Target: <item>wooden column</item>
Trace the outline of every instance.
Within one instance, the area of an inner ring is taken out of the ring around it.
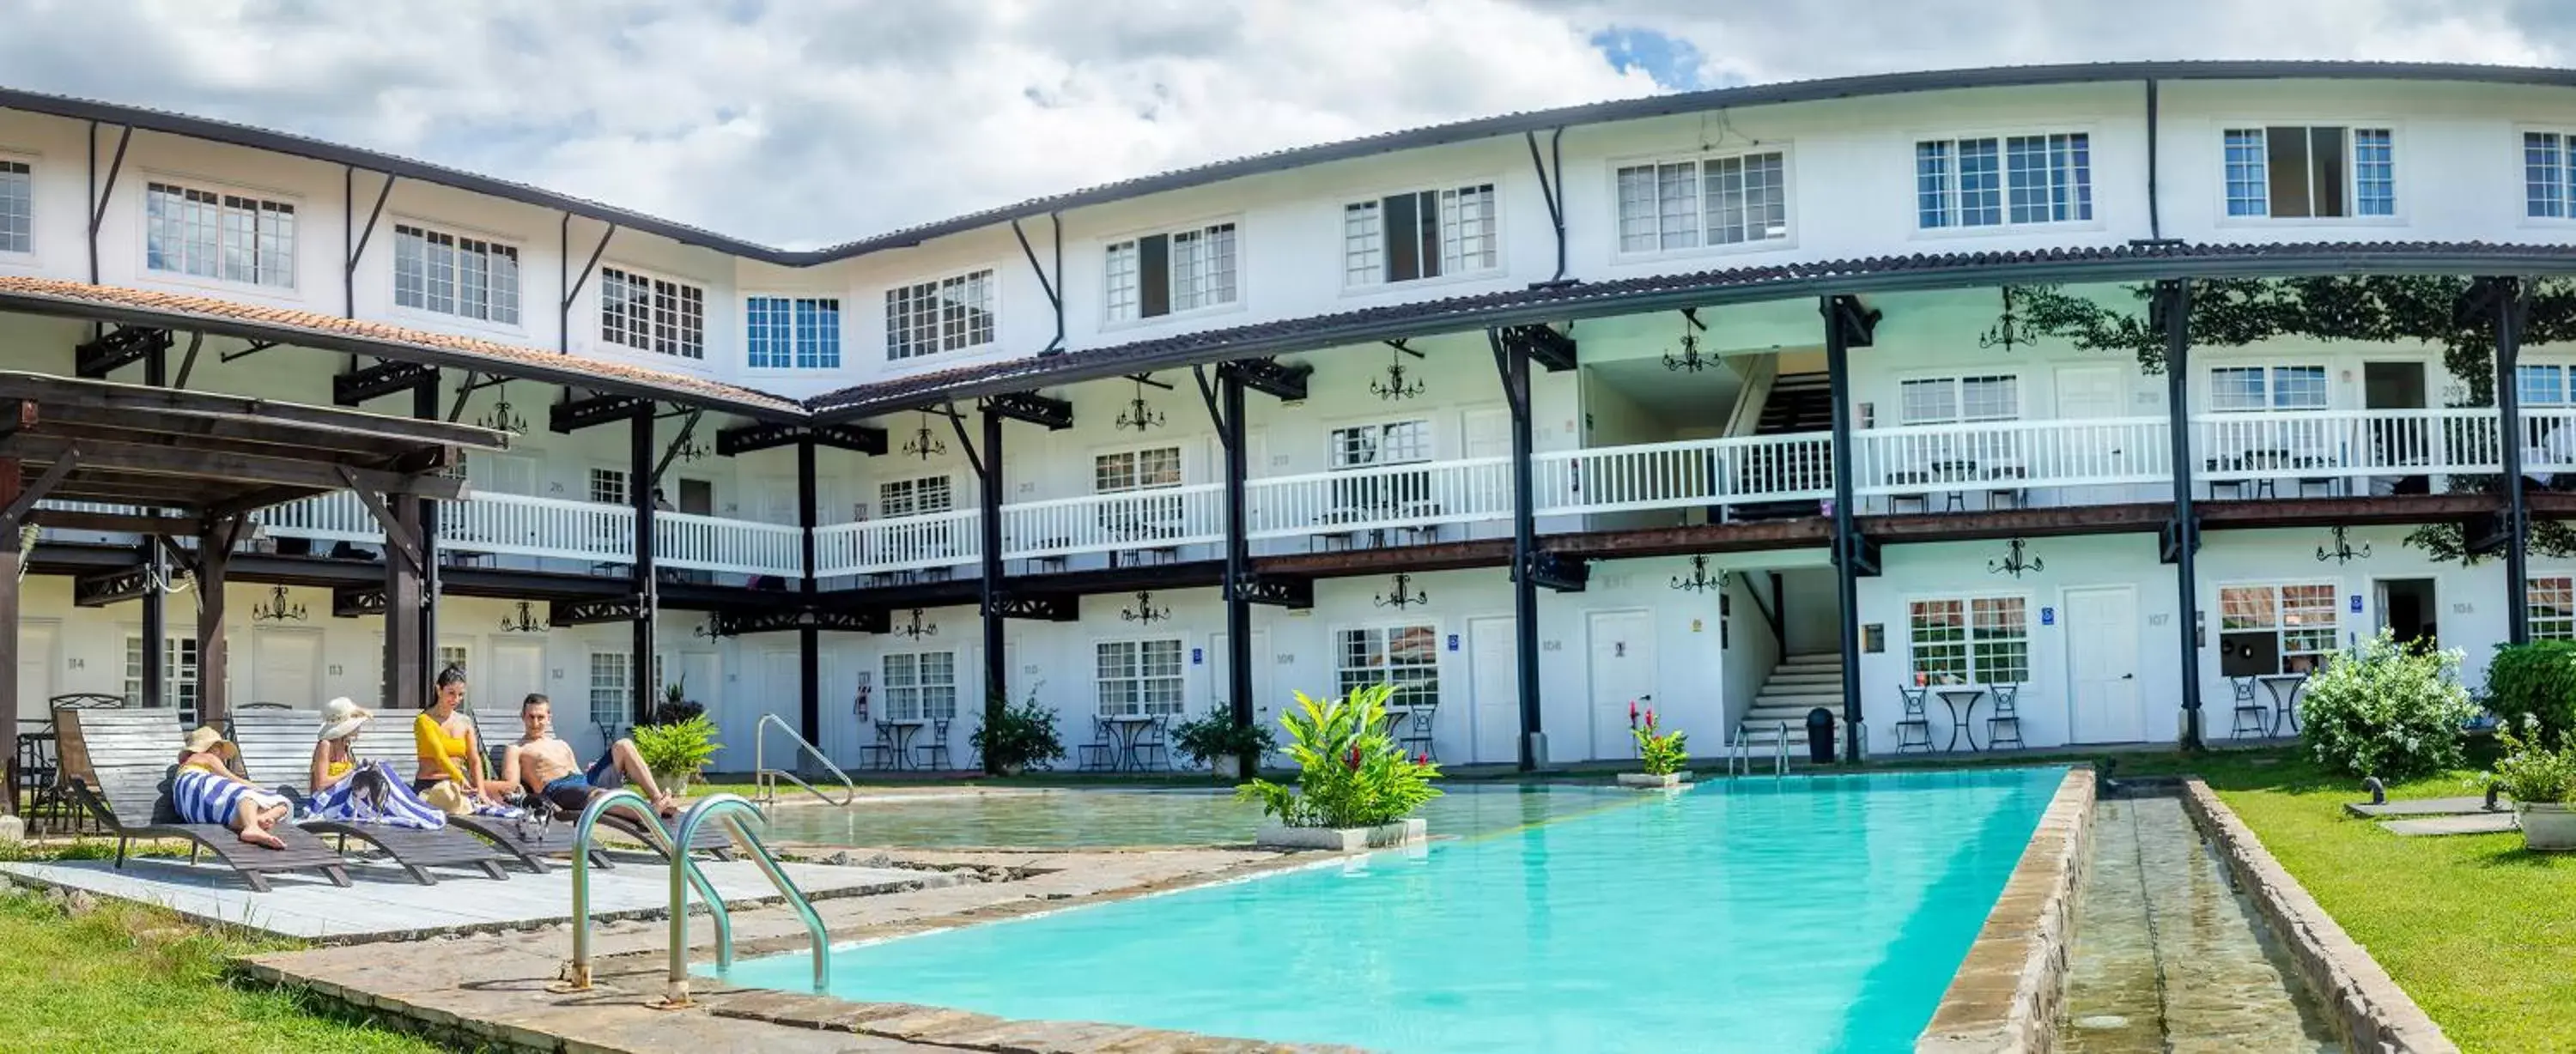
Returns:
[[[1825,297],[1819,305],[1825,321],[1825,343],[1831,407],[1833,497],[1832,548],[1840,616],[1838,621],[1844,756],[1855,763],[1860,759],[1863,713],[1858,666],[1861,646],[1857,606],[1857,582],[1862,573],[1862,541],[1855,527],[1852,420],[1848,353],[1852,335],[1835,297]],[[1788,653],[1784,641],[1780,652]]]
[[[1532,462],[1533,448],[1529,347],[1519,340],[1505,340],[1499,330],[1488,330],[1489,340],[1495,356],[1510,414],[1514,524],[1512,569],[1513,601],[1516,641],[1516,679],[1522,733],[1518,761],[1519,770],[1530,771],[1547,762],[1540,689],[1537,583],[1533,571],[1539,556],[1535,538]]]
[[[10,724],[12,748],[6,751],[5,773],[7,792],[4,800],[9,815],[18,813],[18,753],[14,747],[20,712],[19,684],[16,675],[20,652],[20,583],[23,570],[18,540],[19,520],[14,517],[0,517],[0,668],[10,675],[0,678],[0,713]],[[21,492],[21,465],[16,458],[0,458],[0,507],[15,503]]]
[[[385,549],[386,599],[383,706],[389,710],[424,710],[427,684],[426,654],[421,637],[422,621],[414,615],[425,596],[417,542],[421,526],[421,505],[402,494],[385,494],[380,505],[392,519]]]
[[[422,554],[423,596],[417,615],[425,655],[434,659],[439,638],[437,606],[442,589],[437,548],[440,511],[434,499],[422,498],[418,500],[421,530],[419,536]],[[434,380],[414,388],[413,418],[421,420],[440,420],[438,388]]]
[[[634,511],[634,556],[632,578],[634,613],[631,636],[632,725],[649,722],[655,703],[655,687],[652,676],[655,644],[655,619],[658,597],[655,551],[655,507],[653,497],[657,482],[654,443],[654,414],[641,411],[630,418],[630,498]]]
[[[2176,567],[2179,610],[2176,618],[2180,664],[2180,704],[2184,722],[2178,740],[2185,749],[2196,749],[2201,743],[2202,714],[2200,649],[2200,616],[2197,598],[2196,553],[2199,543],[2197,517],[2194,509],[2190,423],[2189,340],[2190,291],[2188,278],[2159,280],[2153,299],[2153,321],[2164,331],[2170,453],[2173,470],[2174,520],[2168,525],[2162,543],[2165,555]]]
[[[985,727],[994,727],[1001,719],[1008,702],[1005,614],[1002,604],[1003,575],[1001,513],[1003,480],[1003,416],[989,405],[982,410],[982,443],[977,465],[979,472],[981,575],[980,579],[985,703],[984,716]],[[988,754],[986,758],[987,771],[998,772],[996,761]]]
[[[818,520],[817,446],[809,430],[797,443],[798,520],[801,532],[803,574],[799,585],[800,599],[810,614],[818,589],[816,578],[817,555],[814,531]],[[819,630],[810,620],[799,628],[800,695],[799,732],[808,742],[819,743],[822,737],[820,729],[822,689],[819,662]]]
[[[168,658],[165,585],[169,582],[168,565],[158,537],[148,537],[143,540],[142,553],[149,585],[141,598],[142,706],[161,707],[172,705],[167,686]],[[154,351],[143,362],[147,386],[162,387],[167,385],[167,366],[165,353]]]
[[[1226,688],[1234,722],[1239,727],[1250,728],[1256,720],[1253,686],[1247,499],[1248,474],[1244,382],[1239,369],[1219,367],[1220,432],[1224,449],[1225,523],[1224,588],[1228,642],[1228,682]],[[1249,778],[1258,768],[1259,758],[1240,759],[1238,771]]]
[[[237,518],[210,518],[200,524],[194,567],[197,621],[193,631],[198,657],[198,722],[219,727],[229,711],[228,684],[228,641],[225,633],[226,591],[231,546],[236,534]]]
[[[2508,643],[2518,645],[2529,643],[2528,578],[2527,551],[2529,514],[2523,466],[2524,444],[2534,439],[2529,423],[2523,420],[2519,404],[2518,361],[2526,305],[2524,284],[2514,277],[2481,278],[2493,310],[2495,383],[2498,407],[2501,418],[2503,484],[2506,498],[2504,551],[2507,594]]]

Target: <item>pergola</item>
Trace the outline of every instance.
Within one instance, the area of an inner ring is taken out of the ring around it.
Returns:
[[[450,474],[466,451],[504,448],[508,436],[490,429],[230,395],[0,371],[0,670],[17,668],[23,526],[30,524],[138,534],[148,539],[135,567],[118,575],[108,598],[139,597],[163,587],[165,563],[182,567],[196,582],[200,719],[217,721],[227,712],[224,578],[233,550],[259,509],[344,489],[355,492],[381,524],[387,540],[384,705],[419,709],[426,684],[424,614],[435,598],[435,570],[423,556],[423,508],[428,501],[462,499],[465,481]],[[147,605],[145,702],[163,704],[157,605]],[[0,716],[17,714],[17,678],[0,676]],[[35,508],[47,499],[110,506],[112,512]]]

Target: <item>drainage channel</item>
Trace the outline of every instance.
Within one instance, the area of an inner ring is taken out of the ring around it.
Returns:
[[[2248,901],[2233,890],[2219,861],[2207,848],[2179,799],[2169,788],[2135,787],[2096,800],[2089,871],[2080,895],[2058,1049],[2075,1054],[2131,1054],[2135,1052],[2339,1052],[2346,1048]]]

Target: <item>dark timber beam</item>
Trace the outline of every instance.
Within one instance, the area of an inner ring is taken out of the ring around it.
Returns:
[[[996,598],[995,605],[1002,617],[1053,622],[1079,622],[1079,596],[1074,594],[1042,594],[1005,592]]]
[[[808,435],[797,442],[798,521],[801,545],[801,574],[797,590],[806,610],[803,614],[812,615],[819,587],[815,573],[818,561],[815,531],[818,524],[818,473],[817,441]],[[820,630],[827,627],[821,620],[809,618],[798,623],[799,669],[799,733],[810,743],[822,742],[821,713]],[[878,626],[882,627],[888,619],[882,608],[876,612]],[[882,453],[883,431],[876,432]],[[725,441],[720,432],[719,447]]]
[[[336,618],[355,618],[371,615],[383,615],[387,609],[387,597],[382,585],[335,586],[332,591],[331,615]]]
[[[555,433],[568,434],[599,425],[640,418],[649,423],[655,412],[654,400],[624,395],[595,395],[558,402],[549,406],[549,428]],[[639,475],[632,478],[642,480],[644,476]]]
[[[1516,678],[1522,734],[1517,767],[1529,772],[1546,763],[1547,755],[1540,696],[1537,590],[1539,586],[1536,566],[1541,551],[1536,546],[1532,459],[1533,447],[1529,341],[1507,338],[1507,330],[1493,329],[1487,332],[1511,417],[1514,524],[1511,573],[1516,641]]]
[[[420,636],[423,623],[417,615],[425,599],[421,561],[421,503],[390,494],[380,500],[363,489],[358,492],[380,519],[386,519],[385,599],[383,677],[384,707],[397,711],[425,709],[430,649]]]
[[[608,224],[577,278],[569,272],[572,249],[570,227],[572,213],[564,212],[561,218],[559,234],[561,242],[559,254],[559,287],[564,291],[559,305],[558,352],[569,354],[571,311],[619,226],[615,223]]]
[[[1577,367],[1577,344],[1572,336],[1542,323],[1505,327],[1501,331],[1505,341],[1523,347],[1531,360],[1551,372],[1563,372]]]
[[[198,722],[220,726],[230,711],[229,648],[225,628],[227,574],[233,549],[247,521],[241,517],[207,519],[198,532],[194,567],[197,617],[194,635],[198,658]]]
[[[1221,595],[1224,601],[1227,642],[1227,681],[1224,687],[1232,718],[1237,728],[1249,728],[1255,722],[1253,691],[1250,608],[1252,604],[1247,511],[1247,458],[1245,438],[1245,378],[1230,364],[1220,366],[1213,386],[1203,366],[1193,373],[1220,440],[1223,462],[1225,536]],[[1249,776],[1258,769],[1258,759],[1237,759],[1237,775]]]
[[[818,425],[814,426],[765,422],[722,429],[717,433],[716,452],[727,457],[808,443],[873,456],[883,456],[887,450],[887,433],[881,428],[851,424]]]
[[[1050,211],[1049,216],[1054,242],[1054,268],[1052,272],[1041,266],[1026,235],[1019,216],[1009,220],[1012,231],[1034,275],[1040,283],[1042,291],[1049,301],[1054,314],[1055,334],[1049,343],[1037,353],[1041,358],[1062,352],[1066,336],[1063,291],[1058,285],[1063,273],[1062,228],[1060,215]]]
[[[712,634],[717,637],[733,637],[748,634],[796,630],[800,635],[828,631],[883,634],[890,629],[890,614],[884,609],[831,609],[772,608],[756,611],[720,611],[712,614]],[[819,702],[819,683],[815,696]]]
[[[1070,401],[1022,392],[1000,394],[987,397],[981,403],[987,414],[1032,424],[1058,431],[1072,427],[1073,415]]]
[[[1222,368],[1236,372],[1248,390],[1263,393],[1285,402],[1304,401],[1308,396],[1308,382],[1313,366],[1304,363],[1286,364],[1274,358],[1259,358],[1225,363]]]
[[[344,165],[344,284],[344,317],[355,319],[355,273],[371,240],[393,188],[399,177],[390,173],[386,174],[363,228],[358,227],[355,218],[356,191],[354,177],[355,165]]]
[[[2165,529],[2161,553],[2175,565],[2178,602],[2177,630],[2183,727],[2179,739],[2184,750],[2200,747],[2202,724],[2200,622],[2196,568],[2200,523],[2194,507],[2190,433],[2189,321],[2191,309],[2190,279],[2168,279],[2157,282],[2151,303],[2150,322],[2164,334],[2170,456],[2174,474],[2173,518]]]
[[[655,646],[655,618],[658,605],[656,559],[656,504],[652,487],[655,472],[654,417],[649,411],[629,417],[630,469],[628,495],[634,510],[633,562],[631,569],[634,603],[631,637],[632,724],[643,724],[651,719],[656,688],[652,677]]]
[[[2523,467],[2525,450],[2539,439],[2532,422],[2524,420],[2520,412],[2517,370],[2528,303],[2528,287],[2517,278],[2491,276],[2476,278],[2456,309],[2463,323],[2487,322],[2493,328],[2495,384],[2502,436],[2502,483],[2506,505],[2502,513],[2503,555],[2505,564],[2508,643],[2519,645],[2529,641],[2528,564],[2529,503]]]
[[[558,628],[573,626],[614,624],[635,621],[638,608],[633,598],[607,598],[603,599],[557,600],[550,602],[548,621],[551,626]]]
[[[1001,508],[1003,493],[1004,422],[1007,415],[1000,400],[988,400],[982,412],[982,445],[966,444],[962,420],[950,418],[978,479],[980,562],[979,591],[984,673],[984,728],[999,727],[1009,696],[1005,620],[1011,616],[1010,599],[1004,591],[1002,549]],[[985,759],[988,772],[998,772],[998,761],[988,752]]]
[[[75,376],[90,379],[103,379],[116,369],[167,351],[175,345],[171,330],[139,326],[120,326],[105,331],[93,339],[75,346]]]
[[[333,377],[333,398],[336,405],[353,407],[382,396],[425,389],[435,394],[439,373],[436,367],[418,363],[386,360],[371,366],[347,372]]]
[[[1854,525],[1854,491],[1850,453],[1853,449],[1849,348],[1871,345],[1879,312],[1865,308],[1852,296],[1827,296],[1819,303],[1825,329],[1833,444],[1833,500],[1832,557],[1837,572],[1838,620],[1845,760],[1858,762],[1865,732],[1860,690],[1857,591],[1865,560],[1875,570],[1876,552],[1865,548],[1864,539]]]

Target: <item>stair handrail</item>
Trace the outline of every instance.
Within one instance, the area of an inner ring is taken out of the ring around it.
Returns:
[[[734,842],[762,871],[779,893],[798,913],[812,939],[815,992],[827,991],[829,976],[829,945],[827,932],[809,898],[789,878],[759,838],[754,825],[765,827],[765,819],[752,802],[736,794],[714,794],[692,806],[677,822],[671,838],[679,845],[690,845],[702,824],[719,818],[729,824]],[[719,973],[731,969],[733,953],[729,909],[703,877],[696,862],[685,854],[674,855],[670,889],[668,967],[664,999],[656,1006],[672,1010],[692,1005],[687,968],[687,897],[690,884],[682,879],[682,872],[694,879],[715,923]]]
[[[596,827],[606,812],[623,805],[645,820],[640,828],[645,839],[668,859],[686,860],[686,852],[675,850],[673,841],[667,838],[650,802],[632,789],[622,787],[593,795],[576,822],[572,841],[571,893],[572,957],[554,991],[586,991],[592,987],[592,955],[590,899],[590,872]],[[717,900],[713,887],[691,867],[687,873],[710,901]]]
[[[1753,435],[1777,376],[1777,352],[1758,355],[1733,357],[1729,363],[1738,363],[1743,375],[1743,385],[1722,433],[1726,437]]]
[[[855,782],[812,743],[803,737],[774,712],[766,712],[755,726],[755,766],[754,781],[761,805],[775,801],[775,777],[783,777],[828,804],[847,808],[856,798]],[[844,786],[844,796],[838,801],[795,774],[784,770],[771,770],[765,763],[765,732],[773,724],[806,754],[820,762]]]

